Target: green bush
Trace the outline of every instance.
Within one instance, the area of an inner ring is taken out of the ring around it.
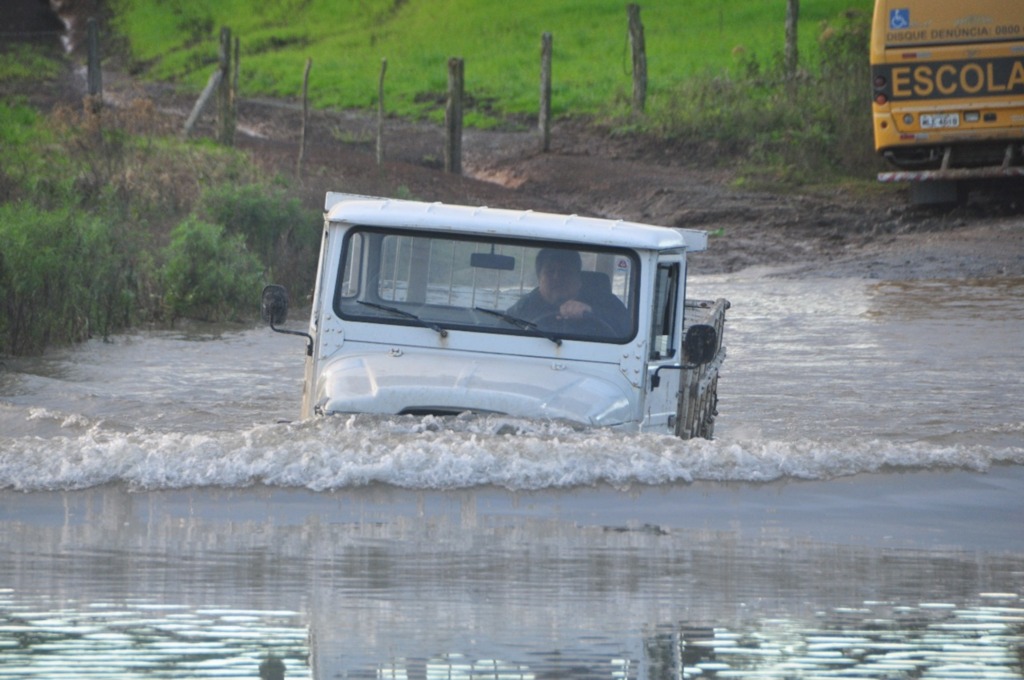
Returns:
[[[118,110],[60,109],[47,117],[14,100],[0,104],[0,301],[0,353],[28,354],[41,352],[48,345],[75,342],[97,334],[105,336],[144,321],[173,320],[185,316],[211,320],[248,317],[265,268],[298,290],[312,285],[320,218],[271,182],[261,184],[258,170],[240,152],[203,142],[183,143],[175,138],[148,101]],[[204,212],[223,227],[200,223]],[[264,268],[252,252],[268,258]]]
[[[71,210],[44,211],[25,203],[0,205],[0,352],[15,354],[39,354],[48,345],[80,341],[94,334],[104,334],[125,327],[129,321],[133,295],[127,278],[117,256],[115,242],[105,221]]]
[[[173,230],[171,243],[165,250],[166,262],[163,268],[164,306],[170,320],[185,317],[207,321],[226,319],[239,320],[254,320],[255,297],[262,280],[262,267],[257,257],[248,251],[243,236],[227,234],[222,226],[206,222],[190,217]]]
[[[206,190],[200,198],[199,214],[211,222],[224,226],[229,234],[242,235],[250,251],[259,255],[265,267],[268,279],[278,281],[297,291],[312,288],[320,234],[321,218],[319,213],[303,208],[300,201],[280,187],[255,183],[238,185],[226,183]]]
[[[151,232],[140,222],[118,220],[103,215],[89,223],[96,230],[93,239],[90,289],[92,293],[90,301],[94,332],[103,336],[131,327],[140,321],[158,321],[161,315],[158,273],[153,250]]]

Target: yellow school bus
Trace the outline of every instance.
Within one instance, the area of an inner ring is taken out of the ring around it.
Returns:
[[[905,170],[931,171],[931,176],[912,175],[879,179],[933,179],[1024,174],[1024,0],[876,0],[871,41],[871,68],[875,149],[894,165]]]

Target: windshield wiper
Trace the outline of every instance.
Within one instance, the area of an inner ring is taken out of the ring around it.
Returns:
[[[361,300],[357,300],[358,303],[367,306],[401,316],[416,321],[419,325],[434,330],[443,338],[448,337],[448,331],[439,325],[421,318],[415,314],[398,308],[367,301]]]
[[[545,333],[536,323],[496,310],[475,306],[474,310],[493,315],[505,321],[510,324],[525,330],[531,330],[537,332],[557,345],[561,347],[562,341],[558,336]]]

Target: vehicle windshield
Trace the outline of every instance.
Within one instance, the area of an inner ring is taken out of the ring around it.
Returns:
[[[495,240],[438,232],[416,232],[356,227],[346,234],[334,302],[335,312],[344,319],[430,328],[444,335],[453,330],[543,337],[559,344],[563,338],[624,344],[636,334],[636,254],[630,251],[550,242]]]

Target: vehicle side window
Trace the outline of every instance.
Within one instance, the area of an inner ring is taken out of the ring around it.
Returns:
[[[679,340],[676,336],[678,299],[680,263],[662,263],[657,267],[652,317],[650,360],[662,360],[674,357]]]
[[[342,271],[344,277],[340,284],[340,297],[349,298],[358,296],[361,288],[360,282],[363,258],[363,236],[359,233],[353,233],[346,243],[346,263]]]

